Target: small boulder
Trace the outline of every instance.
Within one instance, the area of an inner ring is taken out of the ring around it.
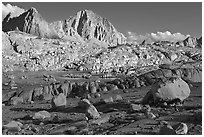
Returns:
[[[133,111],[141,111],[142,109],[141,105],[135,104],[130,104],[130,110]]]
[[[100,115],[96,108],[92,105],[90,105],[86,110],[85,115],[86,113],[86,116],[90,119],[96,119],[100,118]]]
[[[102,86],[102,91],[105,92],[109,91],[108,90],[106,86],[104,86],[103,88]]]
[[[52,100],[53,96],[50,94],[44,94],[43,96],[43,100],[49,101]]]
[[[17,89],[19,88],[17,87],[12,86],[10,89],[12,90]]]
[[[41,96],[43,93],[43,87],[37,87],[33,89],[33,99],[36,100],[40,100],[44,98],[39,98],[43,96]]]
[[[12,122],[7,123],[9,124],[3,125],[3,129],[4,128],[8,130],[15,131],[20,131],[22,126],[23,126],[23,124],[17,121],[10,121]]]
[[[122,101],[123,99],[121,95],[117,94],[114,99],[116,101]]]
[[[90,88],[90,92],[93,94],[97,93],[97,89],[96,86],[91,86]]]
[[[118,85],[113,85],[112,90],[117,90],[120,89],[116,86]]]
[[[174,128],[177,135],[183,135],[187,134],[188,130],[188,126],[184,123],[179,123],[174,126],[172,127]]]
[[[108,103],[106,104],[110,103],[113,103],[114,102],[113,98],[109,96],[110,97],[107,97],[103,98],[103,102]]]
[[[108,90],[118,90],[118,86],[113,84],[108,84],[107,87]]]
[[[110,116],[109,115],[105,115],[107,116],[104,116],[100,118],[95,120],[95,119],[90,121],[91,125],[92,124],[100,125],[105,123],[109,121],[110,120]]]
[[[139,79],[136,79],[134,82],[136,87],[139,88],[140,86]]]
[[[16,105],[20,103],[23,103],[23,98],[21,97],[13,97],[12,99],[11,97],[10,104],[12,105]]]
[[[4,85],[7,86],[10,84],[6,82],[5,81]]]
[[[66,105],[66,96],[62,93],[60,93],[60,94],[54,97],[53,98],[51,104],[53,109],[54,108],[65,107]]]
[[[178,57],[176,53],[169,53],[169,57],[171,61],[175,61]]]
[[[98,93],[96,93],[95,96],[95,98],[99,98],[101,95]]]
[[[9,86],[14,87],[17,85],[14,80],[11,80],[8,84]]]
[[[89,99],[91,99],[92,98],[90,94],[87,94],[86,98]]]
[[[33,119],[41,119],[50,118],[51,116],[51,114],[49,112],[45,111],[40,111],[36,113],[35,114],[33,117]]]

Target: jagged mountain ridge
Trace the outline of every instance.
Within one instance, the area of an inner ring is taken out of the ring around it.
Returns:
[[[198,47],[202,48],[201,47],[202,43],[202,35],[200,38],[190,37],[191,36],[188,37],[182,41],[176,42],[176,44],[184,46],[193,47],[193,48]]]
[[[20,31],[35,35],[42,37],[50,37],[49,34],[49,26],[48,24],[42,17],[35,8],[30,8],[30,9],[18,16],[19,17],[10,18],[10,14],[7,15],[4,19],[2,23],[2,29],[4,32],[16,30],[20,30]]]
[[[18,30],[38,36],[48,38],[57,38],[76,37],[80,37],[85,41],[89,41],[93,39],[99,41],[104,42],[110,45],[124,44],[126,43],[125,39],[126,39],[124,35],[116,30],[112,24],[106,19],[100,16],[89,10],[84,10],[77,12],[78,13],[74,16],[69,18],[63,21],[57,21],[52,23],[48,23],[38,12],[35,8],[30,8],[30,9],[26,11],[17,17],[11,18],[9,13],[4,19],[2,23],[2,29],[4,32],[11,31],[18,29]]]

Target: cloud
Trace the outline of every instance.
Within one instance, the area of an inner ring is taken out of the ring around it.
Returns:
[[[151,43],[157,41],[166,41],[175,42],[184,40],[185,38],[189,36],[190,35],[185,35],[178,32],[179,33],[173,33],[173,34],[170,32],[169,31],[163,32],[150,33],[150,34],[148,33],[144,35],[139,35],[136,33],[129,31],[128,30],[127,37],[127,41],[130,42],[140,43],[145,40],[147,44],[148,43]]]
[[[148,39],[148,34],[144,35],[138,35],[138,34],[134,32],[128,31],[127,40],[129,42],[139,43],[138,44],[140,43],[144,40]]]
[[[2,21],[10,12],[11,14],[11,18],[14,17],[18,16],[24,12],[25,12],[25,10],[17,6],[13,6],[10,4],[6,4],[5,6],[2,2]]]
[[[187,36],[180,33],[174,33],[172,34],[171,32],[167,31],[166,32],[162,32],[152,33],[151,34],[152,39],[156,41],[169,41],[174,42],[184,40],[186,37]]]

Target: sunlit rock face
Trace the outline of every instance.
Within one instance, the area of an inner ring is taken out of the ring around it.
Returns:
[[[98,42],[103,42],[109,45],[110,46],[115,46],[119,44],[125,44],[126,40],[125,36],[121,33],[117,31],[114,27],[107,19],[103,18],[89,10],[84,10],[77,12],[78,13],[74,16],[69,18],[63,21],[58,21],[51,23],[49,23],[45,20],[43,18],[34,7],[29,9],[22,14],[17,17],[12,18],[10,13],[4,18],[3,23],[3,31],[5,32],[14,30],[18,30],[41,37],[50,38],[54,38],[67,39],[71,37],[78,38],[86,42],[94,41]]]
[[[199,39],[198,39],[194,37],[187,37],[186,39],[180,42],[177,42],[177,44],[184,46],[193,47],[193,48],[201,44],[202,44],[202,37]],[[201,40],[200,41],[200,39],[201,39]]]

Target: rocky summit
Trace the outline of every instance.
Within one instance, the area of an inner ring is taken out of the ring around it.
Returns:
[[[147,34],[145,39],[140,42],[132,41],[119,32],[108,20],[89,10],[81,10],[74,15],[67,19],[62,20],[49,23],[41,15],[36,8],[31,8],[26,10],[7,4],[5,7],[3,4],[2,40],[2,134],[7,135],[108,135],[201,135],[202,133],[202,36],[198,38],[188,35],[188,36],[178,33],[171,33],[170,31]],[[143,36],[129,32],[130,35],[143,38]]]
[[[85,42],[102,42],[109,45],[110,46],[114,46],[118,44],[124,44],[126,39],[124,35],[116,30],[112,24],[106,19],[101,17],[93,12],[89,10],[84,10],[77,12],[78,13],[74,16],[69,18],[63,21],[57,21],[52,23],[48,23],[38,12],[35,8],[32,7],[17,17],[11,18],[11,14],[8,14],[4,19],[2,23],[2,30],[5,32],[17,30],[38,36],[44,38],[48,38],[57,39],[55,38],[63,39],[67,39],[70,37],[77,39],[80,39]]]

